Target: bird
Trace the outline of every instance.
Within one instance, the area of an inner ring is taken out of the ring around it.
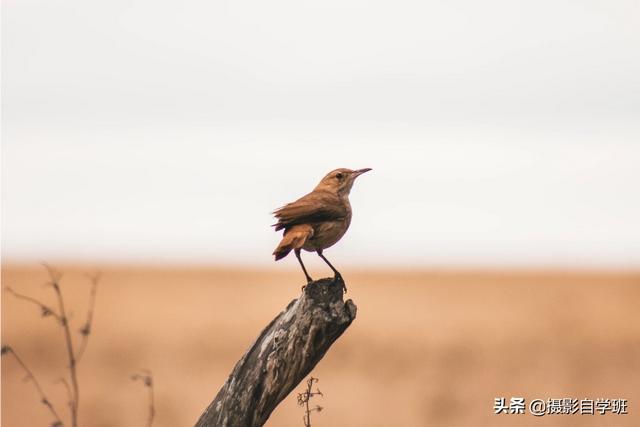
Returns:
[[[373,169],[367,168],[355,170],[344,168],[338,168],[326,174],[311,192],[291,203],[285,205],[272,212],[277,221],[273,226],[275,231],[284,230],[282,239],[273,252],[276,261],[285,257],[293,250],[301,266],[308,284],[314,281],[306,269],[301,257],[301,250],[315,252],[333,270],[335,279],[343,280],[341,274],[327,259],[323,254],[323,250],[332,246],[340,240],[346,232],[350,224],[352,216],[352,211],[349,200],[349,195],[356,178]]]

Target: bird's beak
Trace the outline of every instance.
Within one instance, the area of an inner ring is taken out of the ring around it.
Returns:
[[[372,170],[371,168],[364,168],[362,169],[361,169],[353,171],[353,174],[352,174],[354,178],[362,174]]]

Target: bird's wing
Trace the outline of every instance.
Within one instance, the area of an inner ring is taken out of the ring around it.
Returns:
[[[347,209],[338,197],[332,193],[316,191],[308,194],[299,199],[280,208],[273,212],[274,215],[278,221],[274,226],[276,231],[284,228],[288,228],[294,225],[301,224],[307,224],[341,219],[347,216]]]

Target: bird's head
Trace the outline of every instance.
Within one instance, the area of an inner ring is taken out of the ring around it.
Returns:
[[[320,182],[315,189],[316,190],[328,191],[343,196],[348,196],[356,178],[362,174],[371,170],[371,168],[367,168],[355,170],[344,168],[339,168],[328,173]]]

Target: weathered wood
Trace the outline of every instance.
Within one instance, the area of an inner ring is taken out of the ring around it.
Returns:
[[[304,290],[299,298],[294,300],[265,328],[251,347],[238,362],[224,385],[196,423],[196,427],[248,427],[263,426],[276,406],[297,386],[322,358],[330,347],[353,321],[356,315],[356,306],[351,300],[343,301],[343,290],[344,282],[339,279],[323,279],[310,283]]]

